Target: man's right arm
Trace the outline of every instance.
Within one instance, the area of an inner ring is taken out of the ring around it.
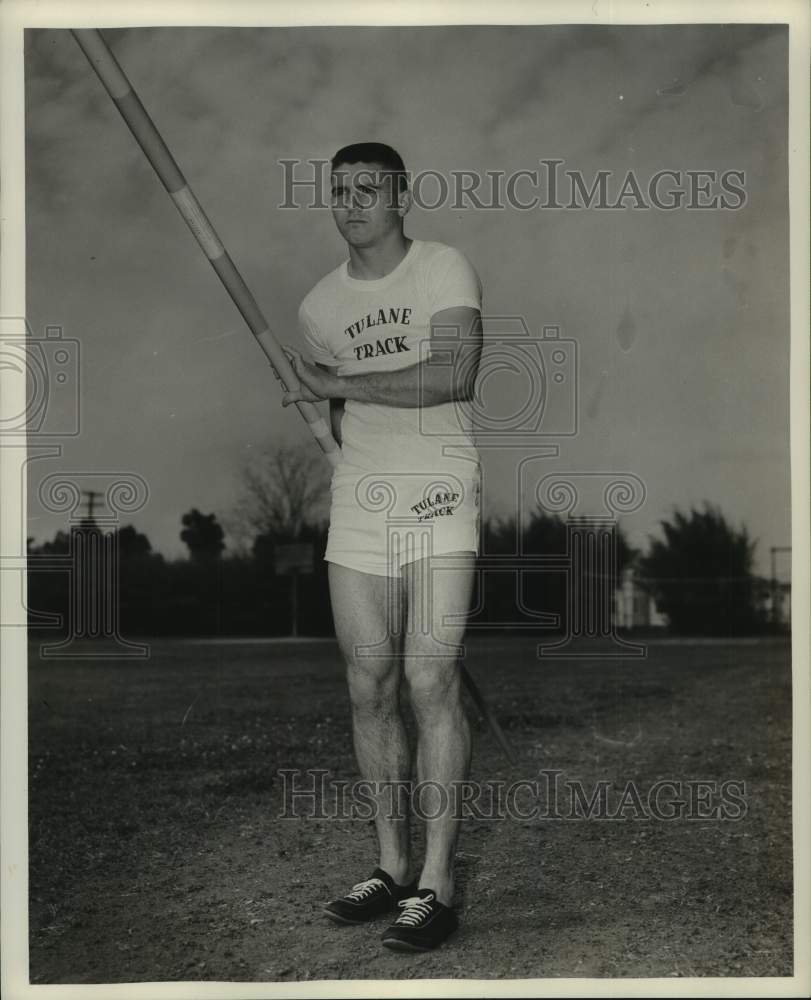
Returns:
[[[341,424],[344,412],[345,399],[341,398],[329,398],[330,422],[333,436],[339,446],[342,446]],[[337,367],[329,366],[317,363],[317,367],[331,374],[337,374]]]

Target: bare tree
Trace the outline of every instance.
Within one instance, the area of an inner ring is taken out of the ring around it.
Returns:
[[[299,539],[305,526],[319,524],[326,517],[330,468],[321,455],[310,447],[297,444],[279,444],[271,447],[259,457],[244,467],[242,474],[243,496],[235,511],[234,521],[244,532],[254,535],[270,535],[278,540],[293,541]]]

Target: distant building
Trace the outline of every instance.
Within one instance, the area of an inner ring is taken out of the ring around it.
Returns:
[[[756,578],[755,599],[757,608],[767,621],[777,626],[791,626],[791,581],[763,578]]]
[[[614,593],[614,604],[615,626],[620,629],[649,628],[664,628],[668,625],[667,617],[660,612],[653,597],[643,589],[638,581],[633,567],[627,566],[622,573],[619,586]]]
[[[615,626],[620,629],[649,628],[663,628],[668,626],[667,616],[660,612],[653,597],[644,589],[637,578],[634,568],[629,566],[624,569],[613,599],[614,604]],[[791,623],[791,581],[754,577],[754,599],[756,608],[763,620],[777,626],[789,627]]]

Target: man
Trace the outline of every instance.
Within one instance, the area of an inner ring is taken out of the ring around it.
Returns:
[[[332,428],[343,454],[332,480],[330,526],[326,554],[336,634],[347,668],[355,749],[361,773],[375,790],[379,862],[372,874],[325,908],[328,917],[341,923],[362,923],[388,911],[401,913],[383,933],[382,944],[397,950],[424,951],[437,946],[458,926],[453,908],[455,847],[459,830],[458,792],[470,766],[470,734],[461,699],[459,657],[471,597],[479,532],[479,464],[472,434],[471,404],[482,345],[480,280],[464,255],[449,246],[407,238],[402,223],[411,203],[403,160],[390,146],[364,142],[341,149],[332,160],[333,218],[350,251],[348,260],[321,280],[303,300],[298,319],[315,366],[289,350],[302,389],[286,393],[282,402],[329,400]],[[409,751],[399,700],[400,680],[405,677],[417,726],[418,804],[426,825],[426,857],[417,882],[410,883],[408,811],[401,812],[391,793],[410,779]]]

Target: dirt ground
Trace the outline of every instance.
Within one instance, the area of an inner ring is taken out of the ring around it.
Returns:
[[[325,769],[330,779],[356,780],[344,678],[333,642],[204,644],[179,641],[155,641],[149,661],[40,661],[35,644],[30,651],[30,971],[33,984],[180,980],[275,981],[334,979],[715,976],[786,976],[792,973],[791,699],[790,648],[786,641],[681,644],[653,642],[644,661],[538,661],[535,637],[471,637],[466,662],[505,727],[519,762],[511,767],[471,707],[475,746],[472,780],[488,783],[538,779],[542,770],[559,770],[559,782],[581,782],[588,793],[602,780],[615,798],[632,782],[643,800],[655,782],[730,781],[745,783],[735,816],[661,819],[633,806],[618,818],[479,818],[466,821],[458,854],[460,930],[438,951],[416,957],[389,952],[378,943],[387,918],[359,928],[334,926],[321,916],[322,903],[368,875],[376,863],[374,833],[368,820],[282,818],[281,769]]]

